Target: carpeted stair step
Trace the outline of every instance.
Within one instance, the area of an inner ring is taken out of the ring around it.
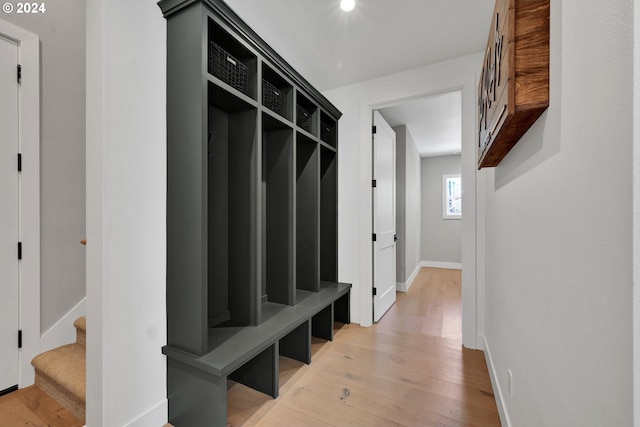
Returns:
[[[86,348],[86,316],[81,316],[73,323],[76,328],[76,343]]]
[[[77,343],[73,343],[48,351],[37,356],[32,360],[32,364],[35,368],[35,382],[40,388],[78,418],[84,422],[85,418],[86,396],[86,347]]]

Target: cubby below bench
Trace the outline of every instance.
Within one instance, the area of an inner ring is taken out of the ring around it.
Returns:
[[[206,425],[216,427],[227,427],[227,379],[231,379],[271,396],[277,399],[279,390],[279,355],[284,356],[309,364],[311,360],[311,337],[333,340],[333,322],[350,323],[349,299],[351,284],[322,282],[319,292],[297,290],[295,306],[269,303],[263,307],[263,322],[255,326],[236,326],[210,328],[209,341],[210,352],[201,357],[170,346],[163,347],[163,353],[167,356],[168,368],[169,403],[172,423],[178,426],[201,426],[206,419]]]

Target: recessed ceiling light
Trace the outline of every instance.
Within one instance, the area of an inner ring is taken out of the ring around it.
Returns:
[[[355,0],[341,0],[341,4],[340,5],[343,11],[350,11],[354,9],[355,5]]]

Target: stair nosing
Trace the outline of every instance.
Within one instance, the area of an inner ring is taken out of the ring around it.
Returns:
[[[83,358],[76,353],[87,351],[81,344],[73,343],[50,350],[39,355],[33,359],[32,364],[39,373],[58,385],[72,395],[75,396],[82,402],[86,401],[86,364],[83,364],[81,372],[78,376],[71,377],[64,374],[66,361],[58,359],[51,360],[49,356],[71,350],[71,351],[65,354],[67,360],[72,357],[73,371],[78,375],[78,361]],[[41,360],[47,360],[46,364]]]

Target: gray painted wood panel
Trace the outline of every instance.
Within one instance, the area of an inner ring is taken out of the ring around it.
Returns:
[[[319,240],[320,236],[318,207],[319,203],[319,166],[318,143],[298,133],[297,138],[296,184],[296,265],[296,285],[298,289],[317,291],[319,287]]]
[[[293,256],[294,247],[293,236],[293,176],[293,133],[290,129],[272,130],[263,132],[263,181],[266,224],[263,234],[266,240],[266,249],[264,255],[266,259],[264,275],[266,284],[266,293],[268,301],[290,305],[294,305]]]
[[[204,354],[207,349],[207,247],[205,237],[207,233],[206,192],[207,192],[205,147],[203,143],[206,139],[206,92],[203,84],[201,67],[203,42],[200,32],[188,30],[202,26],[203,10],[202,6],[193,6],[168,21],[168,52],[167,77],[169,82],[181,82],[181,84],[167,84],[167,175],[167,292],[168,344],[198,354]],[[175,34],[181,37],[171,37]]]
[[[320,227],[322,231],[321,240],[320,279],[327,281],[337,281],[337,235],[338,231],[337,226],[337,161],[335,152],[323,147],[321,151],[321,187],[320,214],[321,222]]]

